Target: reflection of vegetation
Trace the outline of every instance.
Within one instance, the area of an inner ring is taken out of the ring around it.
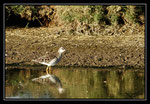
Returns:
[[[123,80],[125,85],[124,86],[124,92],[132,92],[133,91],[134,93],[134,81],[135,75],[136,74],[132,73],[125,72],[124,75],[123,79],[124,78]]]
[[[63,82],[65,86],[64,87],[68,88],[68,97],[79,98],[135,98],[140,94],[144,92],[142,89],[144,89],[144,84],[141,83],[143,83],[144,79],[142,77],[139,81],[135,80],[137,73],[136,73],[128,71],[125,72],[130,74],[126,76],[127,75],[123,72],[124,73],[120,73],[117,71],[111,71],[107,72],[92,70],[77,69],[75,70],[69,69],[71,70],[67,70],[63,69],[65,70],[58,70],[60,71],[55,70],[57,75],[61,78],[62,78],[62,84]],[[137,90],[137,87],[136,89],[138,82],[141,86],[141,89]],[[123,80],[130,78],[130,81],[126,80],[126,81]],[[106,85],[104,82],[106,79]],[[126,88],[126,90],[123,89]],[[128,86],[130,87],[125,87]],[[136,93],[137,92],[139,93]]]
[[[120,93],[119,95],[120,91],[120,83],[118,75],[116,71],[112,71],[107,74],[107,78],[108,84],[107,83],[109,96],[114,97],[120,97]]]
[[[15,94],[13,96],[18,94],[23,97],[32,97],[36,98],[43,97],[47,98],[45,97],[51,98],[49,97],[62,98],[144,98],[144,82],[143,73],[134,72],[129,70],[127,70],[123,72],[113,71],[114,70],[106,71],[99,71],[96,69],[86,69],[88,70],[82,69],[78,69],[74,68],[70,69],[59,69],[55,68],[54,70],[54,74],[58,76],[62,83],[64,88],[66,89],[66,95],[61,95],[61,96],[57,93],[55,92],[58,92],[56,88],[55,89],[51,87],[46,86],[35,83],[32,82],[31,79],[40,76],[44,74],[43,71],[41,74],[41,70],[24,70],[16,71],[12,69],[12,71],[7,71],[7,75],[6,79],[8,80],[6,85],[10,85],[7,88],[6,95],[11,96],[12,96],[11,94]],[[22,84],[22,88],[20,85],[20,80]],[[17,81],[15,85],[14,81]],[[33,75],[35,76],[33,78],[32,74]],[[8,94],[10,92],[12,93]],[[20,88],[17,87],[19,86]]]

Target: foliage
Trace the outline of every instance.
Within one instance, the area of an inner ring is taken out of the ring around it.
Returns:
[[[128,24],[133,24],[138,23],[141,21],[139,17],[141,15],[145,16],[144,15],[144,6],[123,5],[92,5],[88,6],[84,5],[86,6],[56,6],[57,10],[56,14],[59,19],[56,20],[59,21],[59,24],[67,25],[66,29],[74,30],[75,33],[80,34],[97,34],[102,32],[102,28],[104,27],[113,26],[122,26]],[[70,28],[68,28],[69,26],[70,23]],[[71,30],[71,34],[73,33]],[[142,23],[144,23],[143,21]]]
[[[30,25],[31,23],[35,24],[39,24],[41,26],[49,26],[51,25],[53,21],[56,26],[60,25],[65,27],[69,34],[75,34],[73,33],[82,34],[98,34],[105,30],[103,29],[106,27],[112,27],[116,28],[116,25],[120,27],[127,24],[144,24],[144,6],[138,5],[90,5],[69,5],[59,6],[61,5],[53,6],[43,6],[45,5],[39,6],[17,5],[13,5],[15,6],[6,6],[6,21],[12,19],[11,15],[19,16],[21,21],[21,19],[26,19],[27,21],[26,26]]]
[[[92,22],[97,23],[105,21],[107,18],[111,21],[111,25],[112,24],[118,23],[120,15],[123,19],[125,17],[128,21],[135,22],[136,22],[137,17],[140,15],[144,15],[144,6],[136,6],[130,5],[124,6],[114,5],[108,6],[96,5],[92,6],[94,5],[90,6],[59,6],[59,9],[62,9],[60,10],[58,10],[60,18],[61,18],[67,22],[75,22],[73,21],[77,20],[81,22],[83,22],[87,20],[90,24]]]
[[[145,12],[144,7],[145,6],[132,6],[130,5],[125,7],[127,8],[125,13],[125,17],[127,20],[128,21],[134,23],[140,23],[140,21],[139,16],[142,15],[144,16],[144,10]]]
[[[51,6],[36,6],[20,5],[14,5],[10,6],[6,6],[5,11],[6,9],[6,21],[15,19],[14,17],[19,17],[21,19],[25,19],[29,22],[25,23],[27,24],[32,21],[33,23],[34,21],[39,22],[36,24],[41,24],[39,25],[43,26],[47,25],[47,21],[48,23],[53,19],[51,19],[53,16],[53,8],[52,10]]]

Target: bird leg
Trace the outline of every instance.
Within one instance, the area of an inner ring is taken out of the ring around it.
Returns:
[[[48,71],[49,67],[47,65],[46,71],[47,75],[49,72]]]
[[[52,68],[53,67],[49,66],[49,73],[52,74],[53,72]]]

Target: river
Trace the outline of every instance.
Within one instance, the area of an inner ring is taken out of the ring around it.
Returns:
[[[145,90],[144,83],[144,72],[130,69],[126,70],[120,69],[115,69],[107,68],[109,69],[103,68],[105,69],[97,68],[64,68],[54,67],[53,70],[53,76],[59,80],[62,86],[61,86],[63,90],[63,93],[59,93],[58,86],[58,84],[51,84],[47,83],[43,84],[33,81],[33,79],[39,78],[41,76],[45,76],[46,74],[44,65],[40,67],[14,68],[8,68],[5,73],[6,73],[5,86],[5,97],[8,98],[46,98],[50,99],[57,98],[70,98],[77,99],[75,98],[102,99],[144,99],[144,95]]]

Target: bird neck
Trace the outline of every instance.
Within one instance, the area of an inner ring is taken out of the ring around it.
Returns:
[[[60,52],[58,52],[58,57],[56,58],[58,58],[62,57],[62,53]]]
[[[62,86],[61,82],[59,83],[57,83],[58,88],[62,88]]]

